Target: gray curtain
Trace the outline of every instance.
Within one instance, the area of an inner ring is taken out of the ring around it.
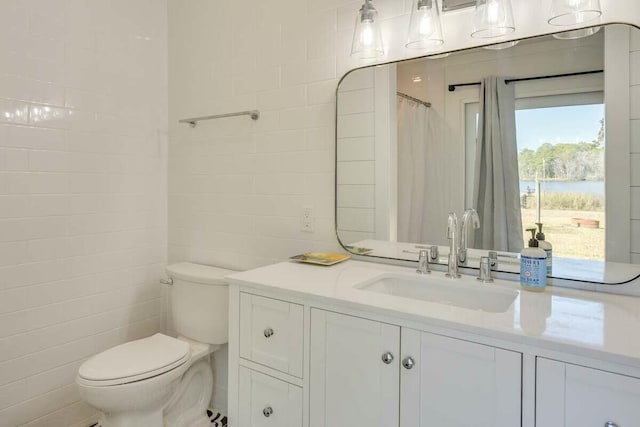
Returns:
[[[487,77],[481,82],[480,97],[480,111],[478,125],[474,178],[474,203],[481,220],[481,227],[475,233],[474,247],[501,251],[520,252],[523,247],[523,233],[519,192],[519,178],[517,154],[515,119],[515,87],[505,83],[505,79],[500,77]]]
[[[397,100],[398,156],[398,189],[397,240],[401,242],[420,243],[431,242],[429,232],[433,231],[434,225],[428,218],[435,218],[430,209],[433,204],[433,200],[429,198],[429,182],[427,176],[429,169],[429,160],[434,158],[434,147],[437,141],[433,133],[430,109],[425,106],[398,96]],[[441,232],[441,227],[436,230]]]

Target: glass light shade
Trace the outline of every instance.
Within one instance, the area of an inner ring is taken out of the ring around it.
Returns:
[[[358,56],[364,59],[377,57],[384,54],[384,50],[381,32],[379,23],[377,19],[378,14],[376,9],[372,5],[370,0],[365,0],[365,2],[357,14],[351,52],[351,56]]]
[[[437,0],[413,0],[409,29],[406,47],[411,48],[426,49],[441,46],[444,42]]]
[[[563,26],[581,24],[599,18],[602,13],[599,0],[552,0],[550,17],[548,23],[552,25]]]
[[[567,40],[578,39],[590,36],[595,34],[600,31],[601,27],[597,26],[598,27],[593,27],[582,29],[567,31],[561,33],[553,34],[554,38],[562,40]]]
[[[473,38],[492,38],[504,36],[515,31],[515,27],[512,9],[510,0],[476,0],[475,16],[474,21],[474,30],[471,35]]]
[[[511,41],[509,42],[499,43],[494,45],[484,46],[484,49],[491,50],[500,50],[510,48],[515,46],[520,42],[518,41]]]

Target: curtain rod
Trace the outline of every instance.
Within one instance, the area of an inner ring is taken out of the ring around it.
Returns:
[[[397,95],[404,98],[415,102],[423,105],[428,108],[432,107],[430,102],[426,102],[408,95],[401,92],[397,92]]]
[[[506,85],[507,84],[515,82],[527,81],[547,79],[556,78],[577,76],[594,74],[603,73],[605,70],[594,70],[590,71],[587,71],[571,73],[553,75],[530,77],[513,79],[509,79],[505,80]],[[472,82],[469,83],[452,84],[448,86],[449,93],[455,91],[457,87],[469,86],[480,85],[482,82]]]

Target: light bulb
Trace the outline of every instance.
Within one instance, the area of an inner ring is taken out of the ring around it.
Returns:
[[[370,22],[362,22],[362,29],[360,38],[360,42],[363,48],[363,49],[367,50],[372,48],[374,41],[374,31]]]
[[[486,4],[487,22],[490,24],[495,24],[499,22],[500,20],[500,10],[498,2],[494,0],[491,0]]]
[[[419,28],[419,32],[421,36],[425,37],[429,37],[433,34],[434,30],[433,20],[431,14],[427,8],[421,8],[422,16],[420,20]]]

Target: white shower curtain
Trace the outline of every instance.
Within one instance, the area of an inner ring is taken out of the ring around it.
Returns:
[[[505,79],[498,77],[488,77],[482,80],[480,92],[480,113],[478,125],[478,139],[476,149],[474,181],[474,204],[481,221],[481,228],[475,232],[474,247],[501,251],[520,252],[523,247],[523,234],[519,192],[519,178],[516,137],[515,110],[515,89],[513,85],[506,84]]]
[[[398,152],[398,222],[397,238],[399,242],[425,243],[431,241],[427,218],[433,218],[428,207],[434,203],[427,198],[428,188],[427,175],[429,158],[433,159],[434,127],[431,122],[430,117],[431,111],[426,106],[398,96],[397,100]]]

